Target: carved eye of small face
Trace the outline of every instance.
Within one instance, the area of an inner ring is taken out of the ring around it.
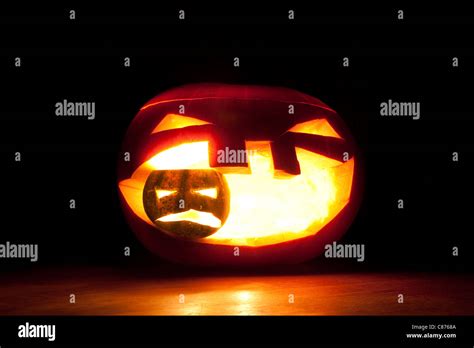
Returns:
[[[157,191],[156,189],[157,198],[160,199],[173,194],[177,192],[176,190],[166,190],[158,189]]]
[[[217,193],[218,193],[216,188],[208,188],[206,189],[194,190],[195,193],[206,196],[213,198],[217,198]]]

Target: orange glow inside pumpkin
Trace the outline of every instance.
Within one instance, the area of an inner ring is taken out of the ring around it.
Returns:
[[[315,234],[337,215],[349,201],[352,184],[354,165],[354,157],[344,163],[301,148],[295,147],[301,171],[299,175],[280,176],[275,174],[269,141],[247,141],[246,146],[250,173],[223,173],[230,190],[230,209],[227,221],[213,234],[196,242],[217,244],[255,246],[275,244],[300,238]],[[132,177],[119,183],[120,190],[134,213],[149,224],[154,226],[145,213],[142,201],[143,187],[150,172],[154,170],[179,169],[210,169],[207,141],[182,144],[165,150],[157,154],[137,168]],[[317,124],[306,122],[289,130],[299,132],[339,137],[326,121],[315,120]],[[212,214],[195,214],[192,216],[179,218],[215,227],[220,227]]]

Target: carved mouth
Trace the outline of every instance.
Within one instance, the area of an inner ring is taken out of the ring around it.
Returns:
[[[154,221],[167,222],[173,222],[188,221],[199,224],[207,226],[214,228],[220,228],[222,223],[220,219],[214,216],[212,213],[199,211],[192,209],[183,212],[167,215],[159,218]]]

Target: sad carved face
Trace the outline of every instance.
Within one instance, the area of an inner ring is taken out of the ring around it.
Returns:
[[[146,181],[143,193],[143,203],[146,214],[155,225],[166,233],[179,237],[191,239],[207,237],[223,226],[229,211],[229,191],[223,175],[213,169],[201,169],[187,170],[156,170],[151,173]]]

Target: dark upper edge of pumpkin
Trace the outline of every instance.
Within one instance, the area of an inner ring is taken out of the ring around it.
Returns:
[[[184,100],[225,99],[258,100],[265,101],[272,101],[312,105],[332,112],[336,112],[318,99],[304,93],[284,87],[253,85],[245,85],[210,83],[201,83],[197,84],[189,84],[173,88],[166,91],[153,98],[144,105],[140,110],[144,110],[148,108],[159,104]]]

